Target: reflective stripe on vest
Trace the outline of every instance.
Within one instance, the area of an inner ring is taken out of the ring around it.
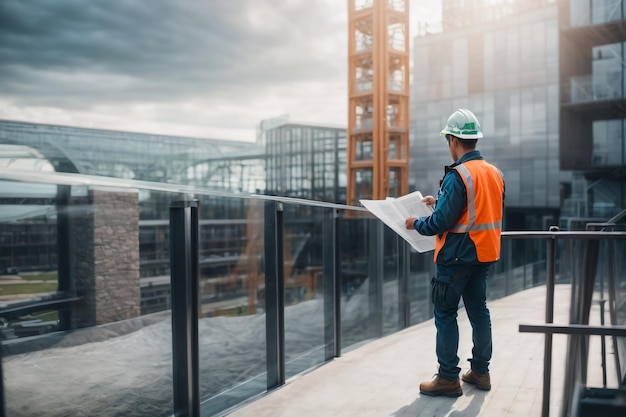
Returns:
[[[502,197],[504,182],[500,171],[483,160],[473,160],[456,166],[455,168],[462,178],[466,188],[467,200],[466,208],[451,230],[436,238],[435,263],[439,253],[444,244],[449,233],[467,233],[476,247],[476,256],[480,262],[490,262],[495,261],[499,258],[500,248],[500,234],[502,226]],[[497,186],[498,190],[481,190],[483,196],[481,202],[482,208],[481,216],[483,223],[477,223],[476,203],[476,193],[475,180],[471,172],[475,170],[476,175],[483,176],[482,187],[489,186]],[[484,192],[492,193],[496,192],[500,195],[493,200],[489,198],[485,201]],[[485,170],[480,167],[488,164],[490,169]]]
[[[476,219],[475,204],[475,195],[474,182],[470,172],[465,165],[462,164],[455,167],[460,174],[464,177],[467,184],[468,202],[468,213],[469,217],[468,224],[457,224],[449,231],[457,233],[466,233],[470,231],[492,230],[501,229],[501,221],[493,222],[491,223],[475,224]]]

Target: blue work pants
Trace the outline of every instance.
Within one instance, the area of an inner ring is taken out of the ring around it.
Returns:
[[[458,352],[459,340],[459,331],[457,321],[457,314],[461,297],[472,328],[473,350],[472,348],[471,369],[475,372],[481,374],[487,373],[492,353],[492,338],[490,313],[486,304],[486,286],[491,264],[479,265],[446,267],[437,265],[437,275],[431,282],[431,298],[434,305],[434,318],[437,331],[436,342],[436,350],[439,366],[439,375],[447,379],[453,380],[458,378],[460,373]]]

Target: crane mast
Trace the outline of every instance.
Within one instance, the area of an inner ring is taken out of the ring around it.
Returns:
[[[359,199],[381,199],[400,196],[408,193],[409,123],[409,0],[348,0],[349,37],[348,42],[349,75],[348,79],[349,105],[348,111],[347,154],[348,177],[346,203],[352,205],[359,205]]]

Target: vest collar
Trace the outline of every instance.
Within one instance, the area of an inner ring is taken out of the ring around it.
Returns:
[[[481,155],[479,150],[473,150],[463,155],[459,160],[454,163],[450,165],[445,167],[444,171],[447,173],[451,171],[458,165],[471,160],[481,160],[485,159]]]

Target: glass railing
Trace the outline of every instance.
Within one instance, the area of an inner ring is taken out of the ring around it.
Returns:
[[[624,19],[624,9],[622,0],[570,0],[570,25],[573,27],[579,27],[604,24],[619,21]]]
[[[570,104],[581,103],[596,101],[621,99],[623,97],[621,80],[609,81],[608,77],[595,77],[591,75],[577,76],[571,77],[569,86],[570,96]]]
[[[172,270],[172,235],[171,209],[182,201],[198,201],[197,289],[187,296],[197,297],[197,351],[198,397],[203,416],[221,415],[301,374],[363,344],[431,318],[430,281],[435,272],[431,253],[417,253],[363,208],[278,197],[224,193],[190,187],[69,174],[0,171],[2,195],[0,209],[0,303],[3,388],[7,416],[87,415],[92,416],[170,416],[178,413],[174,393],[180,390],[173,345],[181,342],[173,322],[172,280],[181,280]],[[546,283],[550,262],[557,262],[556,282],[570,282],[573,262],[566,245],[560,245],[552,261],[546,250],[546,237],[504,235],[502,260],[496,264],[490,281],[490,300]],[[624,309],[626,278],[624,260],[618,257],[618,297]],[[626,252],[622,241],[616,251]],[[615,311],[622,321],[625,312]]]

